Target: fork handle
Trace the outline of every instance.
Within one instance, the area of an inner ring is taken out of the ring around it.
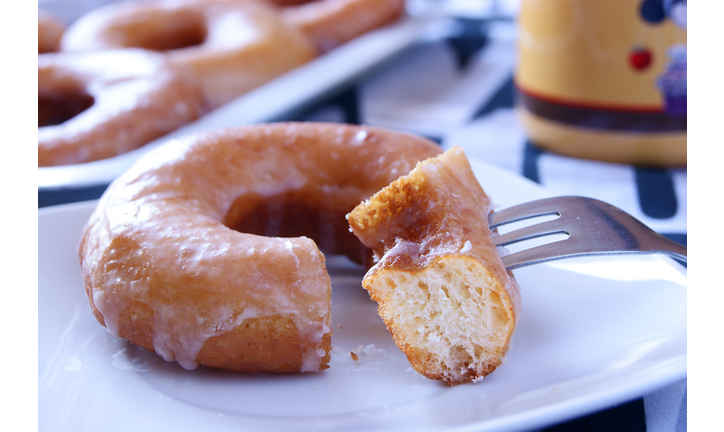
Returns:
[[[514,253],[510,255],[502,256],[501,258],[506,270],[512,270],[536,264],[571,258],[609,255],[641,255],[664,254],[678,261],[687,262],[686,250],[678,252],[671,250],[641,251],[593,252],[584,252],[568,253],[557,255],[551,255],[546,246],[550,245],[544,245],[538,247]]]
[[[640,250],[600,251],[588,251],[571,252],[555,254],[550,252],[557,250],[555,243],[551,243],[507,255],[501,257],[506,270],[511,270],[536,264],[558,260],[578,257],[610,255],[637,255],[664,254],[676,260],[687,263],[687,248],[682,245],[656,233],[658,237],[653,243],[656,245],[651,248]]]
[[[653,252],[658,252],[666,254],[673,258],[686,263],[687,261],[687,249],[686,247],[663,236],[661,236],[659,250]]]

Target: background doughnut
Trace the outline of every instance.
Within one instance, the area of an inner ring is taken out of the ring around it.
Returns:
[[[38,53],[44,53],[55,52],[59,50],[59,45],[61,37],[66,27],[65,23],[49,12],[41,9],[38,9]]]
[[[197,118],[206,111],[201,92],[195,80],[185,71],[168,63],[161,55],[141,50],[121,50],[86,53],[51,53],[38,55],[38,167],[83,163],[112,157],[137,148]]]
[[[179,0],[171,1],[153,0],[149,1],[130,1],[112,4],[97,9],[81,17],[67,29],[61,41],[61,51],[82,51],[136,47],[162,52],[174,64],[190,68],[197,74],[208,102],[213,109],[306,62],[316,56],[316,50],[301,32],[283,21],[276,6],[262,0]]]
[[[290,6],[297,5],[310,2],[311,1],[316,1],[314,0],[267,0],[269,1],[280,6]]]
[[[390,23],[400,18],[405,10],[405,0],[316,0],[292,7],[285,8],[282,12],[285,20],[293,26],[299,29],[312,40],[314,44],[320,52],[326,52],[367,32],[376,28]]]

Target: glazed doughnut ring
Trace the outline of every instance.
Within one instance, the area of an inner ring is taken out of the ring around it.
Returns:
[[[312,123],[279,123],[228,129],[179,139],[150,152],[109,186],[84,229],[79,250],[86,290],[94,316],[112,333],[190,370],[200,365],[247,372],[319,371],[328,367],[331,338],[330,316],[331,288],[322,253],[343,253],[358,261],[370,253],[350,232],[345,215],[360,202],[413,168],[417,162],[442,152],[436,144],[425,139],[371,127]]]
[[[121,50],[90,53],[51,53],[38,55],[38,167],[83,163],[112,157],[137,148],[195,119],[205,112],[203,97],[196,81],[185,71],[171,65],[161,55],[141,50]]]
[[[38,54],[58,51],[61,37],[66,27],[64,23],[58,18],[48,12],[43,10],[38,10]]]
[[[285,21],[300,30],[311,39],[320,52],[325,52],[337,47],[373,29],[390,23],[400,18],[405,9],[405,0],[318,0],[283,9],[282,14]]]
[[[253,0],[166,0],[136,1],[111,4],[93,10],[70,25],[61,40],[61,51],[82,51],[127,48],[140,48],[163,52],[172,63],[190,68],[196,73],[211,108],[215,108],[264,83],[306,62],[316,56],[316,50],[302,33],[282,20],[276,7],[263,1]]]

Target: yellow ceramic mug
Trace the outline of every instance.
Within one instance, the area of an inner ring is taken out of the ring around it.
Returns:
[[[615,162],[664,167],[686,165],[686,0],[522,0],[519,19],[519,53],[516,82],[521,119],[531,141],[540,146],[565,155]]]

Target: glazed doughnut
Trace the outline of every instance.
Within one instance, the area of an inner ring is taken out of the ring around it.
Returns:
[[[369,31],[392,22],[400,18],[405,10],[405,0],[318,0],[311,2],[307,2],[298,6],[285,8],[282,13],[286,22],[298,28],[311,39],[320,52],[326,52]]]
[[[64,23],[58,18],[49,12],[39,9],[38,14],[38,53],[58,52],[60,39],[66,27]]]
[[[83,163],[108,158],[133,150],[197,118],[206,110],[198,84],[187,72],[167,63],[163,56],[142,50],[120,50],[91,53],[51,53],[38,55],[38,166],[42,167]]]
[[[495,245],[487,221],[491,206],[489,199],[477,181],[462,150],[456,147],[439,156],[420,163],[409,175],[402,177],[354,209],[348,217],[353,232],[366,245],[373,249],[378,262],[364,277],[363,286],[378,304],[378,310],[398,346],[406,354],[414,370],[432,379],[441,380],[454,384],[480,380],[493,371],[503,362],[520,314],[521,302],[519,287],[512,274],[506,271]]]
[[[169,143],[147,154],[108,187],[84,229],[78,250],[92,313],[112,333],[188,369],[201,365],[246,372],[270,372],[317,371],[328,367],[331,336],[330,317],[331,288],[322,253],[342,253],[359,262],[370,253],[349,231],[345,216],[354,206],[414,167],[416,162],[440,153],[438,145],[425,139],[371,127],[310,123],[279,123],[227,129],[183,138]]]
[[[69,26],[61,40],[61,51],[80,51],[135,47],[164,52],[171,62],[195,70],[211,108],[215,108],[315,57],[317,51],[300,31],[284,22],[275,6],[259,0],[136,0],[107,5],[90,12]]]
[[[267,0],[269,1],[280,6],[292,6],[310,2],[315,0]]]

